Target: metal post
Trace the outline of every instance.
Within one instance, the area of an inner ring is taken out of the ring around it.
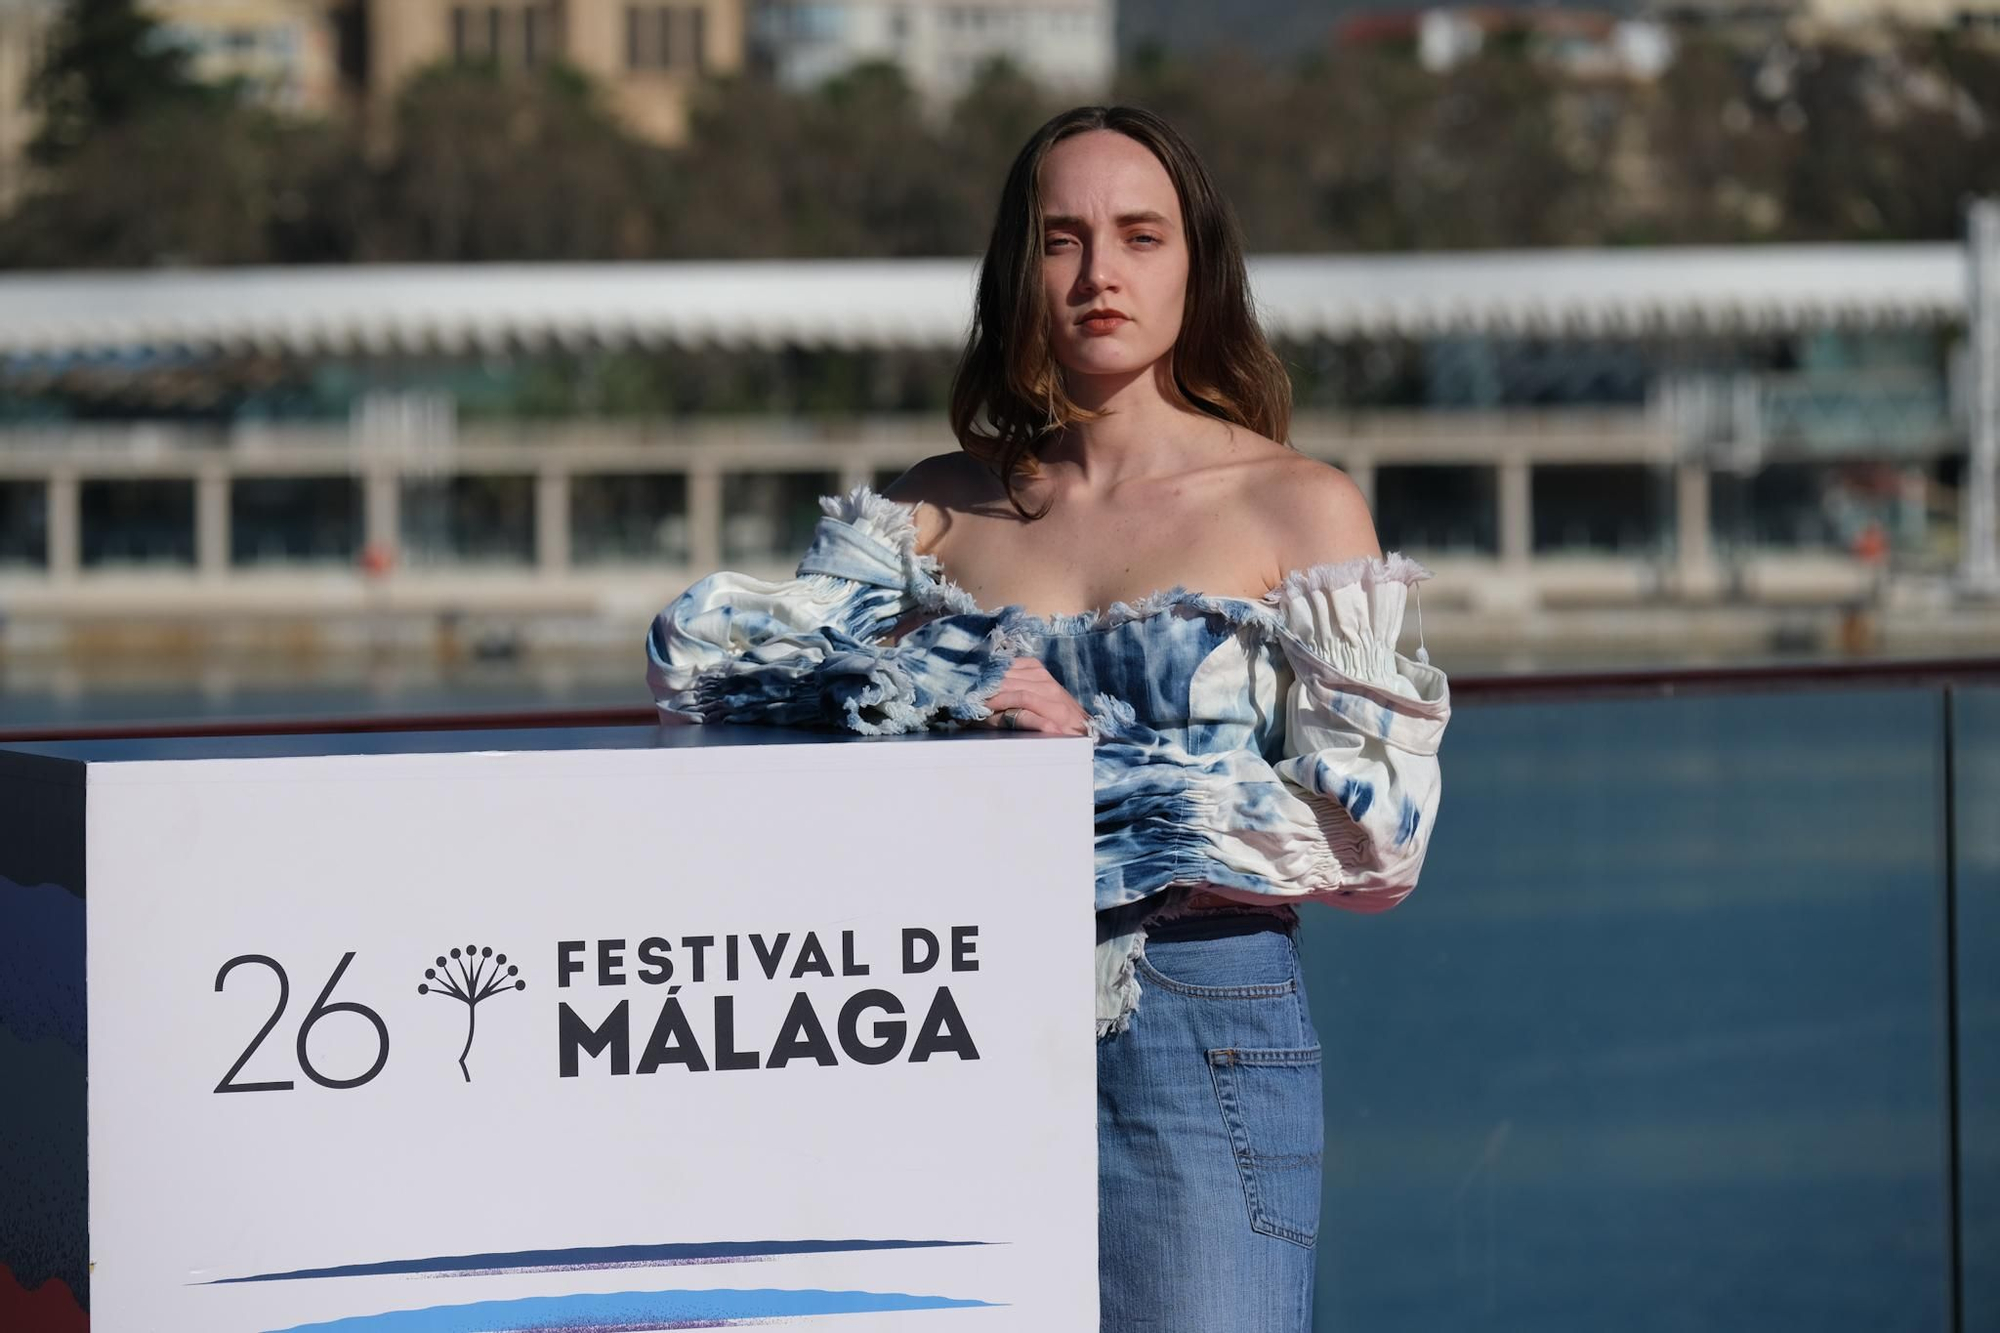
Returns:
[[[1964,538],[1962,580],[1967,591],[1985,594],[2000,593],[2000,552],[1996,552],[1996,462],[2000,462],[2000,198],[1976,199],[1968,208],[1968,323],[1970,350],[1969,381],[1969,458],[1965,476],[1962,504]]]

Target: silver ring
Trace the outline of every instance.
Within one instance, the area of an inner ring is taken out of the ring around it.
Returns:
[[[1003,728],[1010,730],[1018,729],[1018,715],[1021,710],[1017,707],[1005,709],[1001,715]]]

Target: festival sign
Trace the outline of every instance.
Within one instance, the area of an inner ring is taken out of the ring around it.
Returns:
[[[1082,1329],[1096,1321],[1089,758],[1085,742],[982,737],[474,753],[330,754],[84,763],[86,894],[0,869],[0,910],[50,938],[87,931],[88,1280],[80,1283],[96,1333],[465,1333],[666,1328],[794,1321],[877,1328]],[[0,1254],[23,1291],[62,1272],[35,1273],[19,1216],[0,1226]],[[0,1014],[0,1057],[19,1059],[6,1031],[33,1007],[17,995]],[[0,767],[0,794],[22,790],[21,768]]]

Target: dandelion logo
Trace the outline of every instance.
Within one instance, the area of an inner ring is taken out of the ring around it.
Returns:
[[[471,1082],[466,1060],[473,1042],[478,1004],[500,993],[525,989],[525,981],[518,979],[519,967],[508,963],[506,954],[495,954],[492,948],[468,945],[464,949],[452,948],[449,955],[436,957],[434,967],[425,969],[426,982],[417,987],[419,995],[434,993],[463,1002],[468,1009],[468,1029],[466,1043],[458,1062],[466,1082]]]

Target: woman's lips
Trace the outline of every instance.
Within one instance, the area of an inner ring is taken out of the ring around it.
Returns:
[[[1112,333],[1129,320],[1121,315],[1109,314],[1082,320],[1079,325],[1087,334],[1100,335]]]

